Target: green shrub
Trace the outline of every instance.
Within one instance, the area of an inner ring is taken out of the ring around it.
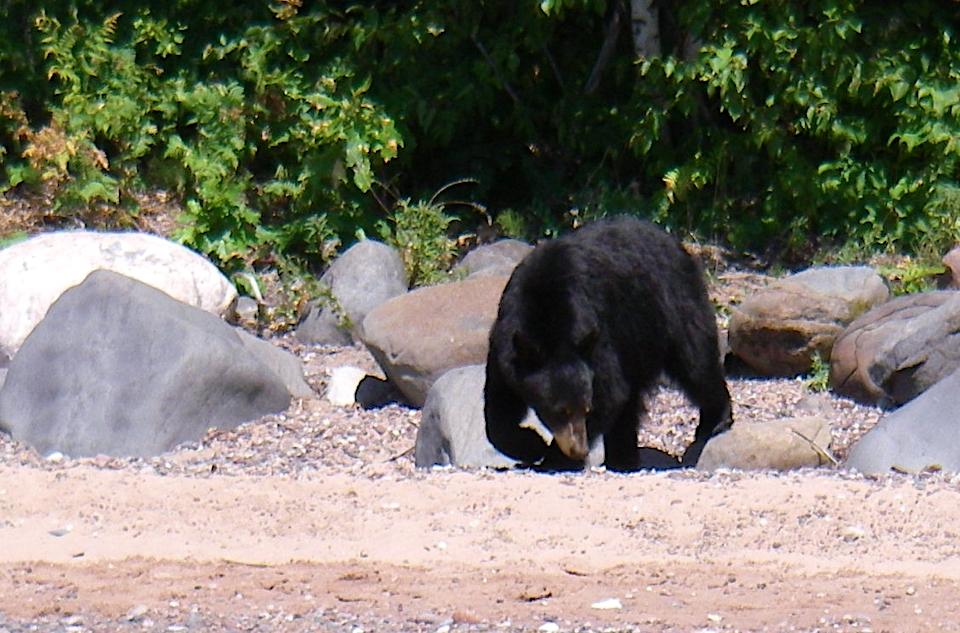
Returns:
[[[43,10],[19,0],[4,2],[6,21],[0,24],[0,160],[6,180],[2,187],[43,184],[55,191],[60,214],[119,206],[115,223],[134,211],[135,190],[160,184],[174,188],[186,208],[181,239],[235,270],[276,253],[315,263],[361,230],[373,230],[386,213],[368,193],[378,181],[416,201],[458,174],[472,174],[479,182],[473,196],[504,212],[501,226],[530,237],[556,234],[591,218],[623,210],[741,248],[805,257],[846,243],[865,250],[928,252],[952,245],[960,233],[960,87],[960,49],[953,38],[960,24],[953,4],[926,0],[886,6],[859,0],[783,2],[685,0],[659,4],[662,53],[638,57],[631,39],[629,3],[598,0],[466,3],[450,0],[410,3],[252,2],[223,7],[197,0],[128,4],[85,0],[43,2]]]
[[[400,199],[386,221],[380,225],[380,233],[384,240],[399,250],[410,286],[419,286],[435,284],[445,279],[456,252],[456,241],[448,235],[448,230],[453,218],[444,212],[444,205],[436,203],[434,199],[412,203],[408,200]]]
[[[937,260],[926,260],[907,257],[902,257],[891,263],[882,264],[877,267],[878,273],[885,278],[894,295],[900,295],[935,290],[937,276],[945,272],[945,266]]]
[[[819,393],[824,392],[829,390],[829,386],[830,362],[823,359],[819,352],[814,352],[812,359],[811,368],[804,382],[808,390]]]
[[[506,209],[501,211],[497,214],[496,221],[503,235],[510,238],[525,240],[530,238],[530,229],[524,216],[520,213],[512,209]]]
[[[164,183],[176,183],[185,206],[180,241],[212,257],[227,269],[236,269],[272,250],[307,261],[330,256],[330,245],[342,231],[352,233],[357,224],[373,225],[356,200],[371,187],[374,167],[395,157],[402,142],[391,117],[366,96],[369,80],[357,77],[337,55],[347,32],[329,27],[337,15],[316,12],[301,17],[293,3],[277,5],[272,23],[247,27],[235,39],[223,36],[205,46],[203,58],[176,64],[187,29],[143,12],[128,21],[117,12],[94,26],[74,16],[68,25],[42,12],[36,21],[50,78],[56,83],[56,101],[50,105],[51,123],[28,134],[23,156],[37,180],[55,188],[57,204],[71,209],[105,202],[133,204],[131,193],[152,175],[141,168],[147,164],[158,166]],[[7,174],[25,172],[8,163]]]
[[[636,125],[631,144],[640,155],[658,161],[665,185],[659,204],[660,219],[704,229],[736,243],[754,246],[777,239],[788,249],[802,250],[811,238],[824,244],[853,241],[873,250],[915,249],[932,241],[943,245],[957,238],[958,210],[936,192],[955,188],[960,150],[960,109],[955,78],[960,72],[960,53],[951,36],[933,16],[942,9],[936,2],[922,2],[885,8],[850,0],[822,0],[812,3],[689,3],[680,11],[688,28],[704,40],[697,57],[688,60],[673,56],[646,60],[642,66]],[[687,119],[683,146],[661,158],[666,133],[681,120]]]

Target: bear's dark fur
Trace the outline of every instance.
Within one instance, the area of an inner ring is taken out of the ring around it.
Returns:
[[[501,297],[498,316],[491,331],[484,394],[487,437],[498,450],[521,462],[549,469],[581,469],[590,447],[602,437],[607,468],[626,471],[642,468],[637,441],[637,426],[645,411],[643,397],[663,373],[673,379],[701,411],[695,439],[681,462],[694,465],[707,439],[732,425],[730,398],[720,361],[715,315],[708,298],[700,265],[674,238],[652,224],[628,217],[597,221],[563,237],[538,245],[515,269]],[[531,406],[555,437],[549,447],[538,433],[519,425]]]

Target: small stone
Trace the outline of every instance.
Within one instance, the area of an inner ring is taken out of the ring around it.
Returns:
[[[127,621],[134,621],[139,619],[147,613],[148,609],[146,606],[141,604],[134,607],[127,613],[125,617]]]
[[[355,402],[355,397],[358,385],[367,374],[364,370],[351,366],[341,366],[330,371],[326,396],[328,401],[335,406],[352,406]]]
[[[547,622],[540,626],[538,630],[542,633],[557,633],[560,629],[559,625],[553,622]]]
[[[601,610],[617,610],[623,608],[621,601],[615,597],[608,599],[592,603],[590,608]]]
[[[848,542],[860,540],[866,536],[867,534],[866,530],[862,527],[858,525],[851,525],[843,529],[841,533],[843,540]]]
[[[73,529],[72,525],[66,525],[66,526],[48,531],[48,534],[55,537],[62,537],[70,533]]]

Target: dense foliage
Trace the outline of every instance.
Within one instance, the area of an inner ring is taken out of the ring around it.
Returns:
[[[318,260],[360,232],[379,232],[411,249],[412,262],[428,253],[450,254],[443,230],[480,225],[490,217],[479,204],[454,206],[430,195],[462,177],[477,183],[456,193],[484,205],[506,230],[533,235],[557,231],[584,218],[626,210],[738,247],[808,255],[814,247],[899,250],[938,249],[960,237],[960,186],[957,182],[960,129],[960,46],[955,39],[960,5],[947,0],[886,4],[857,1],[680,0],[659,9],[660,54],[638,56],[631,33],[630,2],[622,0],[335,2],[239,2],[225,8],[195,0],[138,3],[136,11],[120,2],[0,0],[0,156],[6,188],[47,186],[55,190],[59,214],[74,214],[104,202],[134,212],[135,191],[160,185],[181,195],[186,213],[181,240],[235,269],[267,255]],[[418,244],[410,229],[423,226],[434,246]]]
[[[703,3],[686,18],[705,43],[695,63],[673,65],[671,58],[649,60],[640,71],[657,88],[647,96],[670,95],[668,108],[648,108],[640,120],[647,124],[633,141],[652,143],[678,112],[692,118],[701,131],[681,136],[690,146],[681,149],[674,166],[663,164],[666,201],[660,205],[664,217],[674,217],[684,207],[711,226],[729,226],[732,240],[755,245],[782,235],[794,249],[812,237],[825,237],[873,248],[940,248],[960,237],[960,212],[956,192],[958,146],[960,50],[952,35],[958,17],[955,3],[920,2],[891,5],[841,0],[810,2],[771,2]]]

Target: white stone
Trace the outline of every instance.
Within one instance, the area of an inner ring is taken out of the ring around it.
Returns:
[[[621,601],[617,598],[609,598],[611,599],[602,600],[591,604],[592,609],[605,610],[617,610],[623,608]]]
[[[235,288],[210,261],[181,245],[157,236],[143,233],[119,233],[80,231],[67,231],[42,234],[0,250],[0,345],[0,352],[11,358],[35,326],[45,315],[50,305],[67,289],[80,284],[90,272],[99,269],[111,270],[159,289],[180,301],[222,316],[232,308],[237,296]]]
[[[330,370],[326,395],[327,401],[336,406],[352,406],[355,402],[355,394],[360,383],[367,374],[365,370],[352,366],[342,366]]]

